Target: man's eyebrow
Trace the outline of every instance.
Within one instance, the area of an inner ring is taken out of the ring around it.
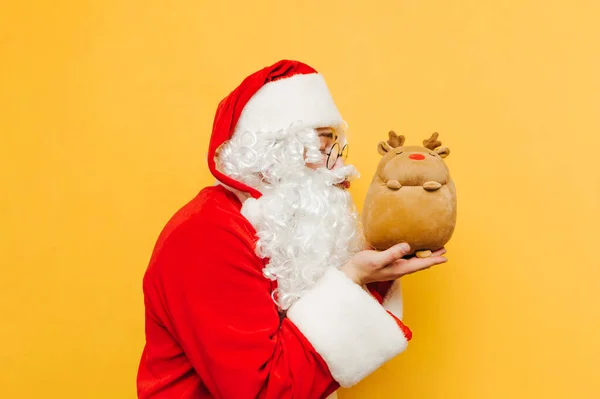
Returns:
[[[324,137],[333,139],[333,133],[329,132],[330,133],[326,133],[322,132],[324,133],[319,133],[318,136],[320,137]]]

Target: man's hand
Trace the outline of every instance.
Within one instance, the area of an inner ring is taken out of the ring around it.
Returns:
[[[384,251],[365,250],[358,253],[340,269],[343,272],[356,283],[362,286],[372,282],[387,281],[394,280],[403,276],[409,274],[426,269],[438,264],[444,263],[448,260],[441,255],[446,253],[445,248],[437,249],[430,257],[424,258],[412,257],[408,259],[403,259],[410,250],[409,244],[401,243],[390,248]]]

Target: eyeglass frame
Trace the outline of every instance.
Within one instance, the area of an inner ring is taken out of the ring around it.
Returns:
[[[335,146],[340,147],[340,145],[337,141],[333,143],[333,144],[328,152],[326,152],[327,157],[326,164],[327,169],[331,170],[335,165],[335,162],[336,164],[338,158],[343,155],[345,150],[346,150],[346,154],[343,158],[344,162],[348,157],[349,149],[348,150],[348,145],[346,142],[342,148],[341,149],[337,154],[334,162],[332,166],[330,168],[329,163],[329,161],[335,147]]]

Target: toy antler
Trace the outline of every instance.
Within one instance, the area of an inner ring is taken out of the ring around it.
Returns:
[[[423,141],[423,146],[428,149],[433,150],[442,145],[441,141],[436,140],[438,139],[439,134],[436,132],[432,134],[430,138]]]
[[[389,139],[386,141],[381,141],[378,143],[377,150],[380,155],[384,155],[390,151],[394,148],[400,147],[404,144],[405,138],[403,135],[398,135],[393,131],[389,131],[388,136],[389,134]]]
[[[389,134],[389,138],[386,142],[393,148],[401,147],[404,143],[406,138],[402,135],[398,136],[394,131],[390,131]]]

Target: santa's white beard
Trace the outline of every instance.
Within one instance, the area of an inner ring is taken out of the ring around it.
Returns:
[[[277,288],[273,294],[273,298],[282,309],[286,309],[319,279],[328,267],[340,267],[348,261],[353,254],[360,250],[360,237],[357,226],[357,220],[349,193],[333,185],[331,176],[320,170],[307,169],[292,182],[288,181],[269,191],[260,198],[246,200],[242,208],[242,213],[256,229],[258,239],[256,251],[258,255],[270,259],[264,271],[266,277],[277,281]]]
[[[305,148],[308,161],[321,157],[313,130],[292,133],[288,131],[282,138],[278,136],[274,139],[262,132],[261,140],[241,137],[228,145],[221,156],[226,174],[251,184],[263,194],[259,199],[247,198],[242,207],[242,213],[254,227],[258,237],[256,252],[258,256],[268,258],[269,262],[263,271],[266,277],[277,282],[277,288],[273,293],[273,299],[281,309],[285,310],[307,290],[311,288],[329,267],[339,268],[347,262],[354,254],[362,249],[363,242],[358,225],[358,219],[349,192],[334,185],[345,180],[352,180],[358,176],[353,166],[346,166],[332,170],[324,168],[314,169],[308,168],[304,162]],[[239,156],[248,152],[256,155],[254,161],[267,167],[260,167],[261,180],[255,180],[255,174],[248,175],[247,170],[252,162]],[[285,162],[279,157],[285,153]]]

